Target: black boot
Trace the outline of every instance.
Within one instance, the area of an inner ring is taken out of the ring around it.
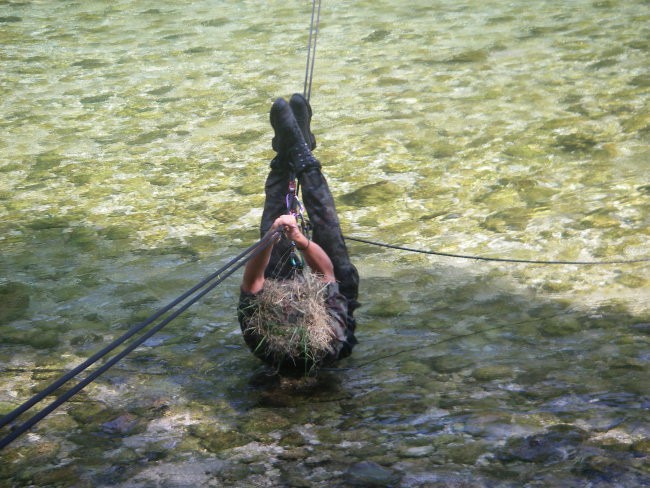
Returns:
[[[288,103],[283,99],[279,97],[274,103],[271,109],[270,118],[271,124],[275,131],[274,144],[274,148],[278,153],[276,160],[287,160],[289,168],[298,176],[302,173],[308,170],[321,167],[320,163],[312,154],[305,140],[301,129]]]
[[[286,146],[283,140],[280,127],[281,121],[281,115],[286,111],[287,103],[283,98],[278,98],[273,104],[270,113],[270,122],[275,132],[275,134],[272,140],[272,148],[277,154],[272,160],[270,166],[272,170],[279,170],[283,172],[288,172],[288,156]]]
[[[312,117],[312,110],[308,101],[300,94],[296,93],[290,99],[289,103],[298,124],[301,129],[303,136],[312,152],[316,147],[316,140],[314,135],[310,129],[310,124]]]

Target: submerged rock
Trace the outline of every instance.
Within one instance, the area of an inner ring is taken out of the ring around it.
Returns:
[[[21,283],[11,282],[4,285],[0,286],[0,324],[7,323],[25,316],[30,302],[29,287]]]
[[[382,487],[395,486],[401,477],[392,470],[383,467],[376,463],[369,461],[363,461],[353,465],[347,470],[348,481],[352,486],[373,487]]]
[[[487,365],[489,366],[478,367],[473,370],[472,375],[476,380],[481,381],[491,381],[501,379],[509,378],[514,376],[514,372],[512,368],[507,366],[495,365]]]
[[[505,449],[499,454],[499,458],[503,461],[520,461],[536,463],[553,463],[565,460],[571,451],[576,449],[580,445],[588,438],[587,433],[580,429],[566,425],[559,425],[549,429],[546,433],[537,434],[527,437],[514,439],[508,443]]]
[[[467,358],[455,356],[448,356],[437,356],[430,359],[430,365],[433,370],[440,373],[446,374],[458,372],[468,367],[471,363],[467,359]]]
[[[557,137],[556,142],[556,146],[567,152],[584,152],[593,150],[598,143],[596,139],[590,135],[577,133],[562,135]]]
[[[188,430],[191,436],[198,438],[201,446],[210,452],[217,453],[224,450],[242,446],[250,442],[250,438],[235,430],[227,430],[211,424],[202,423],[190,426]]]
[[[488,60],[489,52],[485,49],[474,49],[472,50],[467,50],[456,54],[451,57],[446,61],[449,63],[463,63],[482,62]]]
[[[341,197],[342,202],[348,205],[365,206],[372,206],[392,201],[396,198],[404,194],[403,188],[397,184],[387,181],[376,182],[362,187]]]
[[[130,435],[136,433],[136,431],[143,431],[145,427],[141,419],[131,414],[127,413],[102,424],[101,427],[102,431],[108,434],[115,435]]]

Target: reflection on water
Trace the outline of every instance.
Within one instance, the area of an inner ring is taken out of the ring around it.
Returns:
[[[508,265],[436,258],[354,244],[349,247],[363,278],[358,347],[352,357],[312,380],[269,377],[243,345],[234,311],[239,286],[233,277],[4,452],[0,478],[8,486],[148,486],[152,485],[305,486],[637,486],[649,483],[647,408],[649,305],[648,265],[641,264],[600,267]],[[301,90],[311,6],[306,2],[204,1],[183,5],[172,2],[0,2],[1,117],[0,146],[0,335],[0,411],[7,412],[254,242],[263,198],[261,180],[271,156],[268,111],[273,98]],[[317,152],[334,192],[346,234],[412,247],[478,255],[532,259],[599,260],[646,258],[650,208],[648,132],[648,16],[644,1],[439,2],[382,0],[324,3],[312,99]]]

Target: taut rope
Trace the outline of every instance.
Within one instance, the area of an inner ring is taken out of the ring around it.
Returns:
[[[309,102],[311,94],[313,76],[316,53],[316,48],[320,16],[321,0],[312,0],[312,11],[309,37],[305,79],[304,84],[303,95]]]

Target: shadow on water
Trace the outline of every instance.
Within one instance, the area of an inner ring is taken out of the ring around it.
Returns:
[[[172,479],[187,469],[203,470],[197,483],[211,481],[238,486],[259,481],[272,469],[274,486],[306,483],[316,486],[344,486],[348,478],[358,485],[442,486],[509,484],[513,486],[541,480],[549,484],[610,483],[614,478],[633,485],[648,481],[642,466],[648,454],[646,422],[649,316],[633,313],[624,302],[585,303],[571,296],[571,286],[557,290],[546,283],[532,285],[522,267],[466,267],[408,258],[377,266],[373,254],[357,254],[354,258],[362,272],[361,308],[358,313],[360,343],[352,357],[313,378],[287,378],[269,374],[245,348],[235,316],[239,277],[233,277],[160,332],[5,452],[8,460],[0,470],[0,478],[21,486],[85,480],[91,485],[128,485],[128,480]],[[0,311],[2,377],[2,412],[6,412],[187,289],[238,252],[228,236],[161,240],[156,248],[145,247],[134,238],[138,230],[117,224],[98,228],[84,225],[81,219],[50,216],[7,229],[7,234],[19,235],[3,255],[1,264],[11,278],[0,286],[3,306]],[[253,242],[256,230],[244,236]]]
[[[8,449],[0,477],[19,486],[63,483],[79,478],[90,485],[125,485],[188,476],[199,483],[216,482],[240,486],[264,480],[271,469],[271,486],[369,486],[463,486],[515,486],[536,482],[574,486],[587,482],[603,486],[614,480],[635,485],[649,481],[642,463],[647,460],[647,346],[650,318],[631,313],[623,303],[608,302],[593,306],[578,305],[569,297],[541,297],[499,269],[410,264],[385,275],[362,274],[362,307],[358,314],[360,343],[352,357],[313,378],[288,378],[269,374],[244,346],[236,321],[237,277],[225,283]],[[35,393],[155,309],[204,277],[217,240],[137,250],[126,233],[47,224],[29,226],[35,244],[5,257],[5,268],[14,270],[14,285],[4,284],[1,293],[14,305],[3,308],[3,391],[3,412]],[[49,270],[47,256],[63,244],[77,246],[76,260],[65,269]],[[20,282],[25,267],[40,278],[38,286]],[[122,265],[116,267],[112,247],[120,247]],[[361,271],[368,256],[357,259]]]

